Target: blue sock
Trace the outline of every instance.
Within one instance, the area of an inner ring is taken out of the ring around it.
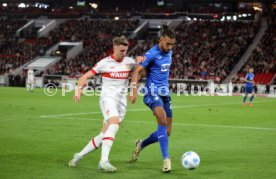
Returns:
[[[243,103],[245,103],[247,98],[247,94],[245,94],[245,96],[243,98]]]
[[[153,143],[158,142],[157,131],[156,131],[152,133],[149,137],[142,141],[141,146],[143,148]]]
[[[254,96],[253,94],[250,98],[250,101],[251,103],[254,98]]]
[[[163,156],[163,159],[165,159],[169,158],[168,151],[168,142],[167,127],[165,126],[158,125],[158,128],[157,133],[158,139],[160,146],[161,151]]]

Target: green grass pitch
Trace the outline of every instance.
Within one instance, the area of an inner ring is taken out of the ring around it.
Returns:
[[[72,101],[72,92],[63,97],[60,90],[55,96],[50,97],[45,95],[42,89],[35,89],[34,93],[29,93],[23,88],[11,88],[1,87],[0,93],[0,178],[94,178],[107,178],[134,179],[148,178],[223,179],[240,179],[251,178],[262,179],[267,178],[272,179],[276,177],[276,99],[261,97],[255,98],[252,109],[248,106],[241,108],[241,97],[214,97],[180,96],[172,95],[174,117],[173,122],[172,135],[169,140],[169,151],[172,162],[172,172],[164,175],[161,171],[163,162],[158,142],[142,151],[138,163],[128,163],[136,139],[143,139],[156,129],[156,122],[152,113],[142,102],[142,98],[138,99],[137,104],[128,106],[128,111],[118,133],[110,155],[110,161],[118,168],[118,172],[111,174],[98,171],[97,167],[100,156],[101,150],[97,150],[83,158],[76,168],[69,168],[67,165],[74,153],[79,151],[87,144],[91,137],[98,134],[102,121],[102,115],[99,110],[98,97],[82,97],[80,104]],[[183,168],[180,163],[180,159],[183,153],[191,150],[196,152],[200,155],[201,161],[200,167],[195,170],[190,171]]]

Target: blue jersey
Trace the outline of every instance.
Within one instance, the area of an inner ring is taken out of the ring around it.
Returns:
[[[253,82],[254,78],[254,74],[252,73],[247,73],[245,79],[246,77],[246,80],[250,81],[248,82],[246,82],[245,87],[253,87],[253,84],[251,82]]]
[[[154,94],[158,94],[158,89],[164,95],[169,95],[169,86],[168,82],[169,76],[170,66],[172,62],[172,50],[167,53],[162,52],[157,44],[149,50],[145,53],[144,58],[145,56],[145,61],[140,64],[141,65],[145,68],[146,68],[148,73],[145,87],[147,88],[149,93],[151,92],[151,86],[154,86]]]

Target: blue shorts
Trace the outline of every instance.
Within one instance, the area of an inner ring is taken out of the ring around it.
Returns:
[[[254,90],[253,86],[245,86],[245,93],[248,94],[254,92]]]
[[[144,96],[144,103],[153,111],[155,107],[159,106],[163,107],[166,113],[167,118],[172,118],[172,112],[171,101],[171,97],[169,96],[161,96],[157,95],[153,96],[150,94]]]

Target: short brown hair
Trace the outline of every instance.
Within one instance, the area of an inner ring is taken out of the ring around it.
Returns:
[[[124,36],[120,36],[122,37],[114,37],[113,42],[113,46],[115,46],[116,44],[116,46],[120,45],[127,46],[129,45],[127,38]]]

